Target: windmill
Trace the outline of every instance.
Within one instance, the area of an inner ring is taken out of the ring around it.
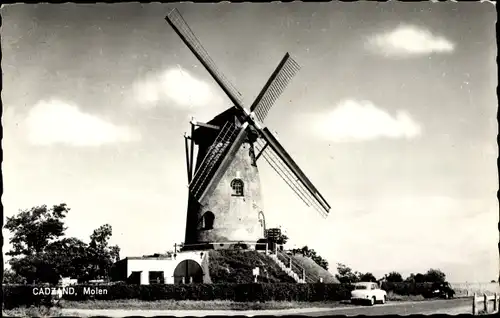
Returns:
[[[191,136],[185,135],[186,156],[189,187],[189,195],[185,239],[185,248],[191,247],[196,249],[205,244],[212,246],[216,243],[245,242],[256,242],[263,237],[263,216],[260,178],[257,165],[263,157],[268,163],[306,205],[315,209],[324,217],[328,215],[330,206],[272,133],[264,124],[267,115],[274,103],[300,67],[287,52],[249,109],[244,108],[241,95],[220,71],[177,10],[173,9],[165,18],[184,43],[206,69],[234,105],[206,123],[191,121]],[[196,164],[194,164],[194,148],[197,144]]]

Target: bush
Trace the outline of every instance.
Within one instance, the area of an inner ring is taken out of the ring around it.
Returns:
[[[432,291],[432,283],[425,283],[403,282],[397,282],[399,283],[391,282],[383,282],[381,288],[388,292],[392,292],[399,295],[405,296],[414,295],[412,296],[421,295],[425,295]]]
[[[38,307],[44,307],[51,308],[53,305],[53,299],[51,295],[35,295],[34,288],[44,288],[48,286],[40,286],[18,285],[2,285],[3,293],[3,309],[11,309],[21,307],[29,307],[33,306]]]

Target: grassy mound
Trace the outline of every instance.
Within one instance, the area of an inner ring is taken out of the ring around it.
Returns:
[[[314,262],[311,258],[305,257],[299,254],[294,255],[287,255],[292,257],[294,261],[304,269],[306,274],[306,283],[315,283],[319,282],[320,278],[323,278],[323,283],[340,283],[333,274],[323,268]]]
[[[251,283],[255,280],[251,271],[256,267],[260,267],[260,275],[258,278],[259,282],[280,283],[295,283],[295,281],[284,272],[280,268],[274,261],[264,254],[256,251],[240,250],[211,250],[209,253],[209,272],[212,283]]]

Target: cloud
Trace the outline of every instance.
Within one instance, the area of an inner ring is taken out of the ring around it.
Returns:
[[[397,111],[396,116],[392,116],[384,110],[378,108],[368,101],[345,100],[338,105],[335,109],[325,116],[318,117],[315,121],[314,129],[316,133],[328,140],[342,142],[342,141],[371,140],[379,138],[413,138],[421,135],[421,127],[411,118],[409,114],[403,111]]]
[[[133,86],[135,99],[142,105],[147,106],[154,106],[161,102],[169,102],[174,105],[180,107],[198,107],[207,106],[215,104],[221,104],[223,101],[222,97],[216,93],[210,85],[185,71],[179,67],[168,69],[162,72],[150,75],[143,79],[136,81]]]
[[[404,57],[419,56],[434,53],[449,53],[453,52],[455,48],[455,44],[443,37],[434,35],[428,30],[410,25],[401,25],[394,30],[390,32],[374,35],[368,38],[367,47],[378,53],[388,56],[397,57]]]
[[[39,101],[30,111],[25,121],[29,141],[35,145],[63,144],[75,146],[96,146],[109,143],[137,141],[141,137],[138,132],[125,127],[117,126],[93,115],[82,112],[77,106],[57,99],[53,99],[49,101]]]

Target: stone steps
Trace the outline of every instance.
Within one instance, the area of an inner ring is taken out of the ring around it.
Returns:
[[[298,283],[305,283],[305,281],[298,276],[294,271],[286,266],[276,255],[272,254],[268,256],[286,273],[286,274],[292,278]]]

